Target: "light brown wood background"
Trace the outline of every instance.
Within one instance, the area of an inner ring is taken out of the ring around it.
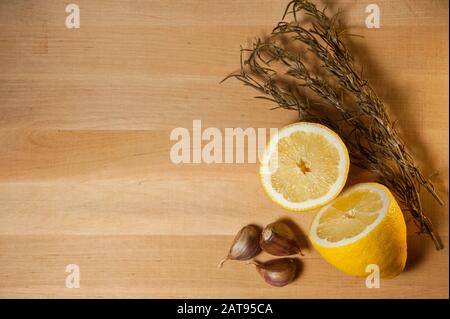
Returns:
[[[296,120],[296,114],[285,111],[269,111],[270,103],[253,99],[254,92],[234,80],[218,85],[223,77],[238,67],[240,45],[249,45],[255,35],[265,34],[279,20],[287,1],[251,0],[231,0],[75,1],[81,8],[81,29],[65,29],[65,1],[0,1],[0,297],[285,297],[290,298],[349,297],[448,297],[448,1],[384,0],[375,1],[381,7],[381,29],[365,29],[365,6],[373,1],[328,1],[331,11],[342,8],[345,21],[353,33],[361,34],[365,39],[353,38],[353,53],[366,64],[364,71],[388,106],[409,146],[427,176],[437,172],[433,179],[446,204],[441,208],[425,194],[424,207],[444,241],[445,250],[437,252],[427,237],[417,235],[409,220],[409,253],[407,269],[397,279],[381,281],[381,289],[366,289],[364,279],[350,277],[335,270],[314,251],[306,247],[302,273],[294,284],[280,289],[267,286],[251,266],[231,261],[219,272],[216,267],[240,227],[251,222],[262,225],[282,217],[291,217],[306,233],[312,215],[289,213],[273,204],[264,194],[259,182],[256,164],[234,165],[176,165],[170,162],[170,131],[176,127],[192,127],[192,119],[201,119],[204,127],[281,127]],[[65,265],[76,263],[81,267],[81,289],[65,289]],[[358,179],[356,170],[350,183]]]

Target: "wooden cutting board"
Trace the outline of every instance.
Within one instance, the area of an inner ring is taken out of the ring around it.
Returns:
[[[254,92],[235,81],[218,84],[223,77],[238,68],[240,45],[249,46],[256,35],[264,35],[280,19],[287,1],[253,0],[232,0],[74,1],[80,8],[80,29],[66,29],[66,1],[1,1],[0,9],[0,297],[237,297],[274,298],[355,297],[395,298],[414,297],[448,297],[448,153],[449,149],[448,102],[448,1],[376,0],[381,10],[381,29],[367,29],[365,7],[374,1],[327,1],[330,11],[343,10],[343,19],[350,29],[365,38],[354,38],[352,51],[365,65],[364,72],[387,105],[409,147],[426,175],[432,175],[439,194],[446,200],[442,208],[427,195],[423,196],[424,207],[442,238],[446,249],[436,252],[428,237],[419,235],[408,217],[408,263],[405,272],[393,280],[383,280],[379,289],[366,289],[365,279],[349,277],[330,266],[312,249],[306,247],[301,274],[294,284],[278,289],[266,285],[252,267],[238,262],[228,262],[222,270],[215,269],[240,227],[250,222],[263,225],[282,217],[290,217],[306,233],[312,215],[289,213],[273,204],[264,194],[259,182],[257,164],[173,164],[170,159],[170,132],[177,127],[191,128],[193,119],[202,120],[202,127],[260,128],[281,127],[296,120],[296,114],[280,110],[270,111],[271,103],[253,99]],[[69,263],[78,265],[81,277],[80,288],[66,288],[66,267]],[[358,179],[358,172],[352,171],[351,183]]]

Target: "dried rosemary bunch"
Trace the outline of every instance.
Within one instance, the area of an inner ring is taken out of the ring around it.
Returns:
[[[424,214],[420,198],[420,188],[424,187],[442,205],[442,201],[438,196],[432,184],[420,171],[396,130],[383,103],[366,80],[356,70],[355,62],[343,41],[345,30],[338,19],[339,13],[330,17],[307,0],[293,0],[288,4],[282,19],[266,39],[257,39],[252,49],[241,49],[241,67],[239,72],[232,74],[225,79],[233,77],[263,94],[256,97],[270,100],[278,104],[275,108],[281,108],[297,111],[301,120],[324,124],[338,133],[347,145],[353,163],[372,172],[378,181],[389,187],[396,195],[404,207],[412,216],[420,232],[430,235],[437,249],[444,247],[433,230],[432,223]],[[293,21],[286,22],[285,17],[291,17]]]

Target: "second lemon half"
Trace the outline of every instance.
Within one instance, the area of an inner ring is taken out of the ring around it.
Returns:
[[[287,209],[295,211],[304,211],[323,206],[335,198],[341,191],[346,183],[349,167],[349,156],[346,146],[337,134],[325,126],[316,123],[300,122],[283,128],[269,141],[261,161],[260,174],[262,185],[268,195],[278,204]]]

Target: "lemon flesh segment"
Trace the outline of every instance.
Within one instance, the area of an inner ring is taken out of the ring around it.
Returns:
[[[347,149],[342,141],[334,132],[319,124],[302,122],[291,125],[281,129],[277,136],[270,141],[261,165],[261,180],[266,191],[275,202],[286,208],[293,210],[307,210],[324,205],[335,197],[343,187],[347,178],[349,162]]]
[[[339,172],[339,155],[338,150],[319,134],[302,132],[294,132],[290,136],[282,138],[278,144],[279,168],[271,177],[272,187],[286,199],[293,202],[301,202],[310,199],[315,199],[324,196],[337,179]]]
[[[329,262],[337,268],[349,274],[359,276],[367,276],[366,267],[372,263],[379,267],[381,277],[386,278],[394,277],[403,271],[405,265],[407,253],[406,240],[406,227],[402,213],[395,199],[387,188],[380,184],[374,183],[362,183],[354,186],[343,192],[340,196],[320,210],[313,219],[309,236],[316,250]]]
[[[324,212],[319,221],[319,225],[317,228],[317,234],[319,238],[332,242],[337,242],[345,239],[352,238],[361,233],[376,220],[383,206],[380,196],[375,192],[368,190],[359,190],[339,198]]]

